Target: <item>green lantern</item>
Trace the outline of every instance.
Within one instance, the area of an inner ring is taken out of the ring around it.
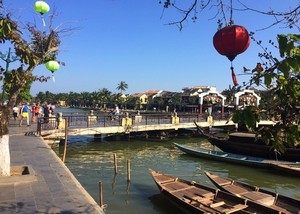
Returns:
[[[34,10],[39,13],[40,13],[42,17],[42,22],[44,27],[46,25],[44,20],[43,15],[44,14],[48,12],[49,12],[50,8],[48,4],[46,2],[42,1],[36,1],[36,3],[34,5]]]
[[[34,5],[34,10],[42,15],[48,12],[49,12],[50,8],[48,4],[46,2],[42,1],[36,1],[36,3]]]
[[[46,64],[46,68],[52,72],[52,77],[54,83],[55,81],[54,76],[54,72],[58,70],[60,67],[59,63],[57,61],[51,60],[52,61],[48,61]]]
[[[48,61],[46,64],[46,68],[52,72],[53,73],[57,70],[58,70],[60,66],[58,62],[56,61],[55,61],[51,60],[53,61]]]

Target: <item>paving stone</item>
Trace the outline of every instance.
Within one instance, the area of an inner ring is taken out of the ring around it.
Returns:
[[[14,184],[10,184],[6,185],[1,185],[0,188],[1,189],[0,194],[0,201],[8,201],[15,200],[15,191],[14,191],[15,189]]]
[[[30,201],[34,201],[34,195],[32,190],[31,185],[27,184],[17,184],[15,190],[15,196],[17,201],[23,201],[25,200]]]
[[[0,213],[3,214],[9,214],[16,213],[16,201],[14,200],[12,201],[0,201]]]

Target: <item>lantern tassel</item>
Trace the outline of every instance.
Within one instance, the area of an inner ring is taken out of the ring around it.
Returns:
[[[43,15],[42,18],[42,22],[44,28],[46,25]]]
[[[231,71],[232,79],[234,86],[238,86],[238,82],[235,74],[233,66],[231,66]]]
[[[53,74],[52,76],[52,79],[55,84],[55,79]]]

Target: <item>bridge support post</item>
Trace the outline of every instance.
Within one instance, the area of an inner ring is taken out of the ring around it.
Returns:
[[[62,112],[58,112],[60,113],[57,113],[57,129],[65,129],[65,121],[62,116]]]
[[[122,127],[126,128],[125,129],[125,133],[129,133],[130,131],[131,126],[132,128],[132,119],[131,117],[130,119],[127,111],[126,116],[125,118],[122,118]]]
[[[177,116],[177,112],[174,112],[174,116],[172,116],[172,124],[175,125],[179,125],[179,117]]]
[[[140,115],[140,111],[138,111],[136,116],[135,117],[135,124],[140,124],[142,121],[142,116]]]
[[[90,114],[89,114],[87,119],[88,119],[87,123],[87,127],[89,127],[89,125],[93,125],[96,124],[97,120],[97,116],[95,114],[94,116],[94,111],[92,110],[90,110]]]
[[[209,126],[210,129],[213,125],[213,118],[210,114],[207,118],[207,122]]]

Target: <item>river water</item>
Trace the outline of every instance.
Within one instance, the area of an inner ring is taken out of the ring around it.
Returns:
[[[185,154],[175,147],[173,143],[179,143],[194,146],[200,146],[208,148],[213,148],[205,138],[175,138],[169,141],[163,142],[140,140],[101,142],[95,142],[92,136],[69,137],[66,161],[67,166],[82,185],[97,202],[99,202],[99,181],[101,181],[103,186],[103,198],[105,206],[105,213],[110,214],[128,213],[133,214],[148,214],[157,213],[164,214],[175,213],[182,213],[175,208],[164,198],[159,193],[159,191],[148,171],[149,168],[188,180],[192,180],[213,187],[213,185],[204,174],[204,171],[209,171],[224,176],[286,195],[300,200],[300,182],[299,178],[289,176],[272,170],[249,167],[192,157]],[[131,172],[131,180],[127,183],[127,161],[130,160]],[[63,152],[62,148],[52,147],[58,156],[62,157]],[[114,165],[114,153],[117,158],[118,173],[115,176]]]

